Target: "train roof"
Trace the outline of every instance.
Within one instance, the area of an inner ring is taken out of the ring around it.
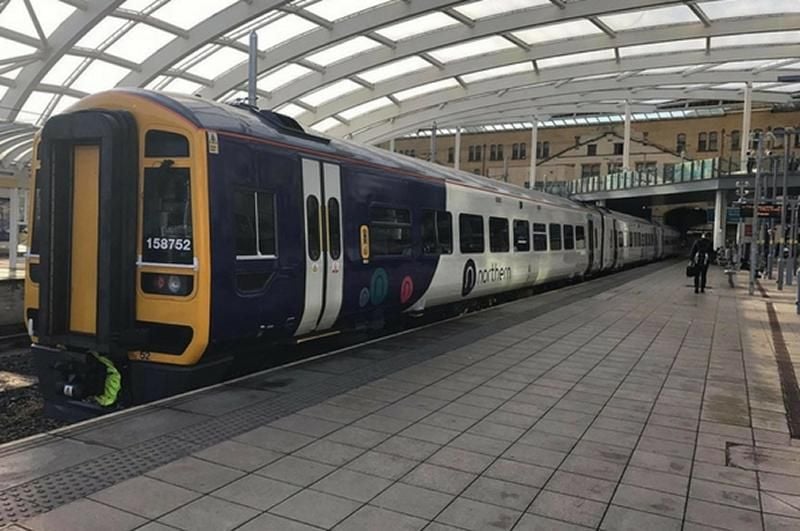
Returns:
[[[270,112],[262,113],[253,108],[207,100],[198,97],[160,92],[143,89],[114,89],[110,92],[124,92],[149,99],[171,110],[201,128],[222,132],[227,132],[296,145],[303,148],[340,157],[354,159],[398,171],[412,177],[436,178],[490,192],[499,193],[571,209],[586,209],[583,205],[568,199],[506,183],[388,151],[380,148],[328,137],[315,133],[304,133],[298,134],[299,130],[281,126],[281,121],[294,122],[290,118]]]

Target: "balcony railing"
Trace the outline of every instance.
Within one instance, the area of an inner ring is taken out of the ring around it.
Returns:
[[[659,171],[654,169],[642,171],[625,171],[613,173],[603,176],[593,176],[576,179],[570,182],[570,195],[607,191],[623,190],[711,179],[727,176],[739,170],[739,161],[731,158],[717,158],[696,160],[672,164],[667,164]]]

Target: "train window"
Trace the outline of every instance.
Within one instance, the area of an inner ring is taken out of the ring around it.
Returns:
[[[275,256],[276,252],[275,225],[275,207],[274,194],[268,192],[234,191],[234,203],[233,207],[234,215],[236,257]]]
[[[373,256],[387,256],[410,255],[412,251],[411,228],[411,220],[410,211],[406,209],[379,207],[370,207],[370,251]]]
[[[472,253],[484,253],[484,234],[483,217],[478,215],[464,214],[459,215],[460,243],[460,247],[461,253],[469,254]]]
[[[562,249],[562,239],[561,224],[549,224],[549,230],[550,250],[554,251]]]
[[[422,210],[422,229],[423,253],[428,254],[451,254],[453,249],[452,240],[452,216],[450,212],[429,210]]]
[[[157,130],[150,130],[146,132],[145,141],[145,157],[189,157],[189,144],[187,138],[182,135],[165,131]]]
[[[563,227],[564,239],[563,241],[565,250],[571,250],[575,248],[574,231],[574,226],[565,224]]]
[[[315,261],[319,259],[321,254],[320,223],[319,212],[319,202],[316,196],[308,196],[306,203],[307,231],[307,237],[308,255],[311,260]]]
[[[533,247],[534,251],[547,251],[548,246],[547,243],[547,228],[545,224],[535,223],[533,225]]]
[[[176,168],[166,165],[145,169],[144,180],[142,261],[146,262],[184,264],[193,264],[192,222],[190,176],[188,168]]]
[[[576,249],[582,250],[586,248],[585,234],[585,230],[583,226],[575,226],[575,235]]]
[[[624,233],[623,231],[619,231],[618,234],[618,247],[623,248],[621,247],[625,247],[624,242]]]
[[[514,232],[514,251],[519,252],[526,252],[530,250],[530,241],[529,237],[530,231],[529,222],[526,220],[514,220],[514,224],[513,228]]]
[[[490,248],[491,252],[508,252],[510,247],[509,242],[509,224],[508,219],[494,217],[490,217],[489,220],[490,242]]]
[[[335,260],[340,258],[341,254],[341,245],[340,216],[339,201],[335,198],[330,198],[328,202],[328,222],[330,242],[330,257]]]

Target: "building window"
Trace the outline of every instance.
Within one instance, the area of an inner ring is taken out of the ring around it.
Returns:
[[[526,143],[520,143],[519,146],[519,159],[524,161],[527,157],[526,148]]]
[[[622,143],[614,143],[613,148],[614,149],[613,154],[616,155],[623,155],[624,151],[624,144]]]
[[[450,147],[449,149],[448,147],[448,163],[453,163],[454,161],[454,147]]]
[[[596,156],[597,154],[597,144],[588,144],[587,147],[587,156]]]
[[[580,136],[574,136],[575,144],[575,146],[578,146],[580,143]]]
[[[497,148],[496,144],[492,144],[491,146],[490,144],[490,152],[489,161],[493,161],[497,160]]]
[[[549,141],[544,141],[542,142],[537,142],[537,159],[545,158],[549,157],[550,148]]]
[[[600,166],[599,162],[594,164],[581,164],[581,177],[584,178],[598,176],[600,175]]]
[[[472,163],[475,159],[475,153],[474,146],[470,145],[468,148],[468,161]]]
[[[708,136],[706,132],[701,132],[698,136],[698,152],[704,152],[708,150]]]
[[[711,131],[708,136],[708,151],[718,151],[718,133],[715,131]]]
[[[684,133],[679,133],[676,138],[676,150],[678,153],[685,152],[686,150],[686,134]]]
[[[460,250],[462,254],[480,253],[484,253],[484,236],[483,217],[478,215],[462,214],[459,217],[460,246]]]
[[[737,150],[741,148],[741,132],[738,130],[731,130],[731,149]]]
[[[412,250],[411,227],[411,218],[410,211],[406,209],[379,207],[370,207],[369,211],[370,223],[370,251],[372,256],[399,255],[410,255]]]
[[[622,163],[620,162],[609,162],[608,165],[608,174],[613,174],[618,173],[622,171]]]
[[[505,218],[489,217],[490,241],[490,252],[508,252],[510,247],[509,244],[509,224],[508,219]]]
[[[475,148],[475,161],[481,161],[482,159],[482,146],[480,145],[476,145]]]

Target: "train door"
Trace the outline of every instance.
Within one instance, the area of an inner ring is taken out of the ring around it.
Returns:
[[[616,218],[612,222],[612,236],[611,240],[612,244],[612,254],[613,258],[612,265],[612,269],[619,266],[619,239],[618,224]]]
[[[41,219],[38,229],[41,274],[38,322],[35,327],[40,343],[65,345],[110,354],[126,354],[127,349],[122,340],[134,330],[135,299],[132,295],[135,289],[136,225],[130,221],[136,217],[138,150],[136,123],[130,114],[120,111],[83,111],[52,118],[43,130],[39,153],[42,165],[36,177],[39,190]]]
[[[342,305],[344,265],[342,243],[341,192],[340,166],[304,158],[302,162],[304,210],[304,224],[306,239],[305,301],[303,315],[295,335],[301,335],[332,327],[338,317]]]

